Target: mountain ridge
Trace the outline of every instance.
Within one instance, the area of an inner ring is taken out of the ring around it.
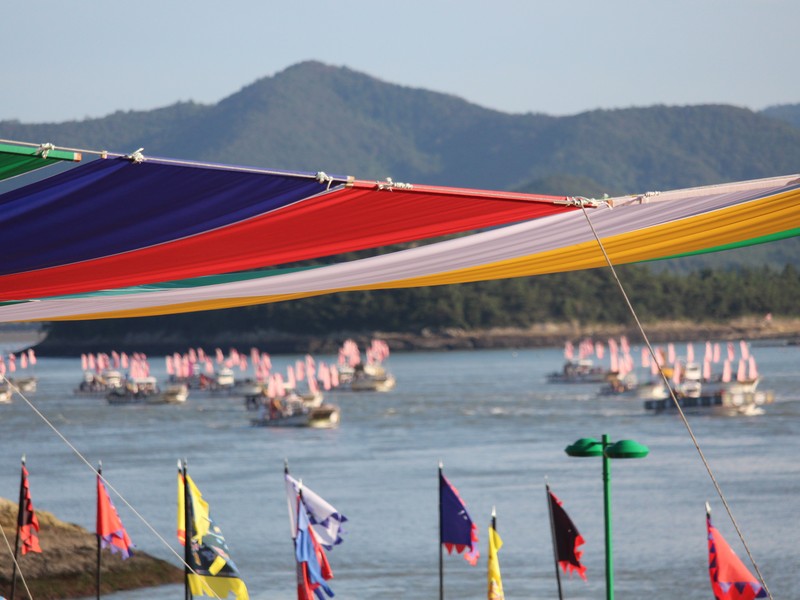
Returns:
[[[515,189],[558,172],[599,182],[611,195],[749,179],[794,172],[800,162],[800,130],[786,120],[727,105],[667,106],[594,110],[575,115],[554,117],[537,113],[510,114],[478,106],[455,96],[386,82],[345,67],[335,67],[316,61],[305,61],[271,76],[261,78],[213,104],[183,102],[148,111],[119,111],[101,118],[61,123],[25,124],[14,121],[0,121],[0,133],[3,137],[125,152],[144,146],[145,154],[283,169],[349,174],[362,179],[383,179],[388,176],[400,181],[495,189]]]

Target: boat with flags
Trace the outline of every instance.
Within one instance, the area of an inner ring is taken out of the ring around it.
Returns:
[[[584,338],[578,343],[577,356],[573,342],[568,340],[564,346],[564,357],[565,361],[561,370],[548,373],[546,377],[547,383],[592,384],[608,382],[618,374],[618,369],[613,366],[615,356],[612,352],[612,366],[608,368],[596,364],[591,356],[596,356],[598,360],[602,360],[605,354],[605,350],[603,345],[588,338]],[[610,340],[610,344],[615,343]]]
[[[646,347],[641,348],[641,369],[649,372],[649,379],[639,382],[630,348],[623,350],[622,355],[611,361],[618,366],[608,383],[599,390],[600,395],[639,400],[647,411],[658,413],[676,410],[675,399],[683,411],[750,416],[763,414],[764,406],[774,402],[774,392],[757,389],[761,380],[754,356],[743,339],[739,344],[740,352],[737,359],[735,343],[727,342],[727,357],[723,359],[720,343],[706,342],[703,361],[696,360],[693,342],[686,343],[684,355],[678,356],[675,343],[654,347],[654,358]],[[714,364],[721,364],[722,370],[714,373]],[[739,364],[734,374],[733,364]],[[609,347],[613,346],[609,339]]]
[[[300,397],[294,396],[284,401],[278,398],[273,398],[267,406],[262,406],[259,417],[251,420],[251,425],[259,427],[306,427],[318,429],[329,429],[338,427],[340,422],[340,408],[336,405],[323,403],[316,406],[307,406]]]
[[[361,353],[356,342],[351,339],[347,339],[339,350],[337,371],[340,382],[349,386],[352,391],[388,392],[396,387],[396,379],[394,375],[386,370],[383,364],[390,354],[389,346],[384,340],[373,339],[366,351],[366,363],[362,362]]]

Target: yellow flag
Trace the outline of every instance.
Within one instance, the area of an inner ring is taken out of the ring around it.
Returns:
[[[504,600],[504,595],[501,577],[500,567],[498,557],[498,552],[502,546],[503,542],[496,530],[491,525],[489,528],[489,544],[488,567],[488,600]]]
[[[208,533],[210,520],[208,503],[202,497],[202,495],[190,476],[186,475],[186,480],[188,483],[190,500],[194,519],[192,531],[194,540],[200,541]],[[177,532],[179,540],[183,545],[185,537],[185,520],[184,487],[183,476],[180,472],[178,475],[178,493]]]

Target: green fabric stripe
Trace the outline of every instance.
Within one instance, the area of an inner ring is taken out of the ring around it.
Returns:
[[[716,252],[745,247],[787,239],[793,237],[800,235],[800,228],[794,228],[782,232],[750,239],[744,241],[712,247],[690,252],[682,253],[642,262],[652,262],[698,255]]]
[[[55,150],[49,150],[46,160],[37,154],[39,148],[31,147],[16,146],[7,144],[0,144],[0,180],[9,178],[53,164],[49,161],[59,161],[63,160],[76,161],[76,155],[74,152]]]

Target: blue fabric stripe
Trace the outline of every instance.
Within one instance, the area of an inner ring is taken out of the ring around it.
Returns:
[[[225,226],[272,211],[325,190],[326,186],[311,178],[288,174],[248,173],[222,168],[165,164],[151,159],[137,165],[124,158],[96,160],[37,183],[0,195],[0,228],[4,233],[3,241],[4,251],[0,271],[3,275],[82,261],[138,249],[182,238]]]

